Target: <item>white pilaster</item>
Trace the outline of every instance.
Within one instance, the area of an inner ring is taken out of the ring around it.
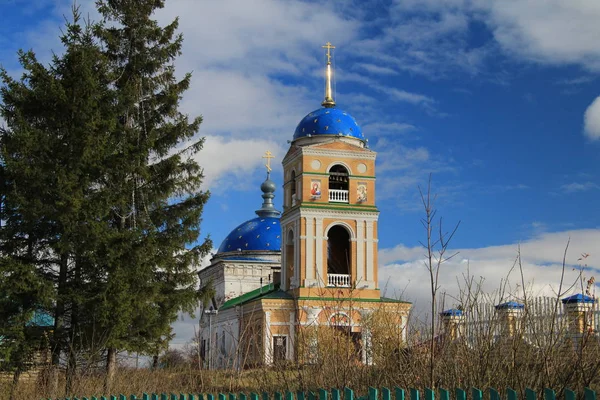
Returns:
[[[281,286],[283,290],[289,289],[287,285],[287,273],[288,275],[287,267],[288,263],[287,262],[287,251],[286,251],[288,243],[287,244],[288,231],[287,226],[281,226],[282,233],[281,262],[281,267],[280,271],[281,277]]]
[[[374,250],[375,246],[374,237],[374,221],[367,221],[366,232],[366,280],[370,282],[374,281]]]
[[[273,357],[272,341],[271,322],[271,314],[268,310],[265,314],[265,322],[264,345],[264,359],[265,365],[271,365]]]
[[[314,218],[306,218],[306,232],[305,236],[306,246],[306,281],[305,286],[310,286],[314,282],[315,276],[314,245],[315,240],[314,229]]]
[[[365,234],[364,230],[365,220],[357,220],[356,245],[356,266],[357,272],[355,281],[356,285],[360,288],[365,284],[365,271],[364,254],[365,238]]]
[[[317,217],[316,220],[315,240],[316,264],[317,276],[315,277],[317,281],[317,286],[326,286],[325,281],[325,277],[323,265],[323,245],[324,241],[323,232],[323,217]]]
[[[294,223],[294,260],[293,275],[291,281],[292,287],[299,287],[300,267],[300,220],[296,219]]]
[[[289,332],[289,340],[288,347],[289,351],[288,354],[288,359],[293,360],[295,359],[295,353],[294,355],[295,345],[295,325],[296,319],[295,321],[296,316],[294,311],[292,311],[291,313],[290,311]]]

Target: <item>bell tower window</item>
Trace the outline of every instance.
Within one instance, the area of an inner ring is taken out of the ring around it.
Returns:
[[[331,228],[328,233],[327,250],[327,264],[328,286],[341,287],[350,287],[350,269],[351,263],[350,236],[349,232],[343,226],[337,225]]]
[[[296,186],[297,188],[296,179],[296,174],[294,170],[292,170],[291,173],[291,180],[290,178],[291,184],[291,192],[290,190],[291,198],[291,204],[294,205],[296,204]]]
[[[349,203],[349,174],[347,169],[343,166],[338,164],[332,167],[329,172],[329,202]]]

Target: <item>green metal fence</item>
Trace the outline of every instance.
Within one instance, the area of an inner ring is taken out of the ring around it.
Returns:
[[[518,393],[514,390],[507,388],[502,395],[498,390],[490,388],[486,391],[474,388],[469,393],[462,389],[455,389],[453,393],[445,389],[440,389],[436,392],[431,389],[427,389],[422,393],[416,389],[405,390],[400,388],[389,389],[385,388],[380,389],[370,388],[367,396],[355,396],[353,390],[346,388],[342,390],[334,389],[320,389],[316,392],[276,392],[271,395],[265,392],[261,394],[255,393],[246,394],[242,393],[237,394],[233,393],[203,394],[170,394],[162,393],[142,394],[142,396],[131,395],[127,396],[122,394],[98,397],[67,398],[63,400],[420,400],[422,394],[425,400],[436,400],[436,393],[439,400],[484,400],[484,395],[486,400],[519,400]],[[544,389],[542,394],[530,389],[526,389],[522,400],[557,400],[557,395],[552,389]],[[577,400],[577,394],[566,388],[558,400]],[[587,400],[596,400],[596,394],[593,390],[586,388],[580,399]]]

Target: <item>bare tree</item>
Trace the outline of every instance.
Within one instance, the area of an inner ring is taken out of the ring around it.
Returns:
[[[437,295],[439,290],[439,274],[441,265],[449,260],[458,254],[457,252],[447,256],[448,247],[460,224],[460,220],[451,231],[447,232],[443,231],[443,221],[441,217],[439,218],[437,238],[434,233],[435,228],[436,210],[434,207],[434,202],[437,196],[432,194],[431,189],[431,174],[430,174],[427,187],[425,194],[419,185],[419,192],[426,216],[420,220],[426,232],[426,243],[420,242],[426,252],[425,257],[424,264],[429,274],[430,279],[431,301],[431,311],[429,369],[429,380],[431,388],[435,387],[435,366],[436,356],[435,352],[436,348],[435,342],[436,334]]]

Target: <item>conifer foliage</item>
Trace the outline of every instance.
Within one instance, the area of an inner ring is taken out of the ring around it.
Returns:
[[[5,70],[0,71],[2,79],[0,113],[7,123],[0,131],[0,187],[2,199],[0,242],[3,269],[17,267],[30,273],[28,277],[47,290],[40,290],[39,307],[47,306],[54,319],[51,341],[53,365],[67,365],[67,395],[76,372],[84,366],[101,363],[107,367],[106,389],[110,389],[117,351],[133,351],[155,355],[164,349],[171,335],[171,325],[180,311],[192,311],[198,303],[195,264],[212,247],[209,238],[199,241],[201,214],[210,193],[201,190],[202,170],[194,159],[204,143],[197,136],[201,118],[190,119],[179,111],[179,103],[192,78],[188,73],[178,81],[173,63],[181,51],[182,36],[177,33],[177,19],[163,28],[153,19],[154,12],[165,5],[161,0],[101,0],[96,3],[103,20],[93,23],[82,21],[76,8],[62,36],[65,53],[54,57],[49,66],[41,65],[32,51],[19,54],[24,73],[20,80],[13,79]]]

